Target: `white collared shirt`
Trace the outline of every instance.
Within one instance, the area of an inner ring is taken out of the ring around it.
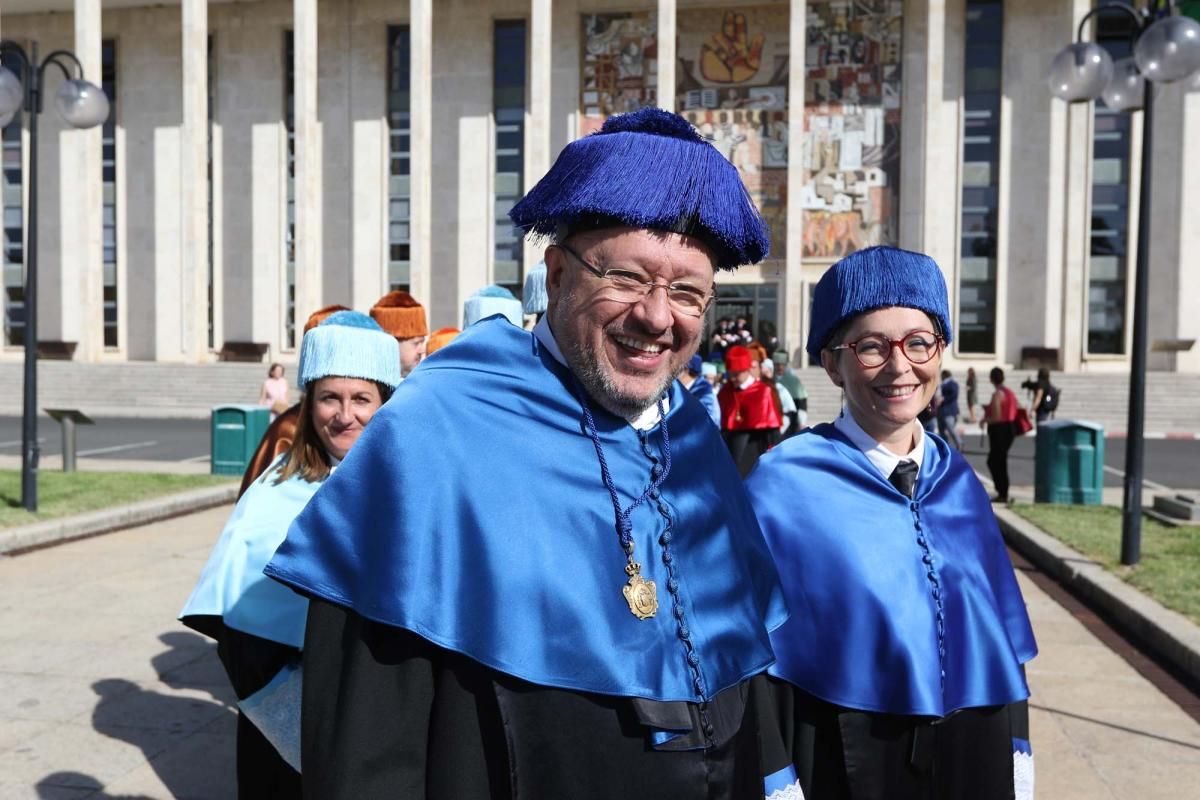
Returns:
[[[910,460],[916,463],[919,471],[922,464],[927,439],[924,435],[924,430],[918,421],[914,420],[913,425],[915,445],[907,455],[901,456],[891,452],[864,430],[854,418],[848,406],[845,406],[833,425],[855,445],[864,454],[887,480],[900,462]]]
[[[533,334],[539,342],[557,362],[570,369],[550,327],[548,314],[543,316],[533,329]],[[627,420],[636,430],[649,430],[659,423],[659,418],[657,404],[653,404],[635,417]],[[664,413],[669,412],[670,406],[670,396],[668,392],[664,398],[663,403]]]

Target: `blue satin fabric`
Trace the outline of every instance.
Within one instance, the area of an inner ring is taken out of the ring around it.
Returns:
[[[859,710],[940,717],[960,708],[1005,704],[1028,697],[1022,666],[1038,652],[1024,603],[985,491],[963,458],[931,434],[912,502],[889,483],[861,452],[830,424],[819,425],[775,448],[762,457],[747,484],[784,587],[792,618],[771,636],[778,660],[770,672],[831,703]],[[937,606],[914,516],[918,516],[938,579],[944,616],[944,659],[939,658]]]
[[[293,525],[265,572],[301,591],[353,609],[366,618],[405,629],[502,672],[543,686],[664,701],[698,700],[678,633],[658,538],[667,527],[654,502],[643,503],[632,515],[635,554],[645,579],[657,582],[658,615],[648,620],[634,618],[621,592],[627,578],[611,504],[568,372],[528,333],[501,320],[479,322],[421,365],[378,413],[347,458]],[[675,519],[670,550],[677,571],[680,597],[704,675],[707,697],[762,671],[773,661],[768,632],[787,618],[776,572],[733,463],[699,403],[673,382],[668,418],[674,468],[660,490]],[[651,465],[634,430],[625,422],[594,406],[595,423],[623,506],[649,486]],[[661,434],[656,427],[648,439],[661,459]]]
[[[276,485],[274,471],[283,455],[264,472],[264,477],[254,482],[240,498],[208,560],[197,584],[180,614],[180,619],[192,616],[219,616],[228,627],[293,647],[302,647],[308,604],[307,600],[263,575],[262,570],[284,538],[290,524],[322,485],[318,482],[309,482],[298,476]]]

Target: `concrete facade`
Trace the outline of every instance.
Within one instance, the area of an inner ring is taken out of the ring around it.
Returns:
[[[805,18],[815,3],[663,0],[446,0],[293,0],[153,5],[95,0],[6,0],[0,8],[1,35],[41,49],[73,48],[91,79],[99,75],[101,39],[116,41],[116,200],[118,345],[103,345],[100,132],[66,131],[50,108],[40,118],[40,339],[76,343],[75,360],[214,361],[225,341],[266,344],[268,359],[295,359],[288,333],[288,200],[295,201],[294,280],[297,326],[311,307],[340,302],[363,310],[388,289],[388,25],[410,26],[410,289],[428,308],[432,328],[459,325],[462,300],[494,278],[496,126],[493,111],[494,21],[525,19],[527,53],[522,181],[527,190],[581,128],[582,14],[636,11],[656,14],[659,41],[658,102],[672,106],[676,92],[675,21],[695,8],[773,6],[789,14],[787,256],[719,278],[724,285],[771,287],[778,335],[800,362],[810,288],[830,263],[802,258],[801,157],[805,143]],[[1141,122],[1134,114],[1129,175],[1130,202],[1124,355],[1088,353],[1093,116],[1090,104],[1069,106],[1049,95],[1044,76],[1055,53],[1070,41],[1088,0],[1004,0],[993,353],[950,352],[954,367],[1019,364],[1023,348],[1053,348],[1065,371],[1127,371]],[[945,272],[956,322],[961,278],[965,36],[968,0],[902,0],[903,33],[898,245],[935,256]],[[1185,211],[1200,202],[1200,155],[1184,146],[1200,129],[1200,95],[1174,85],[1159,89],[1156,118],[1150,340],[1200,339],[1200,280],[1187,258],[1200,250],[1200,229],[1186,224]],[[294,31],[294,181],[289,181],[284,40]],[[1200,345],[1182,353],[1152,352],[1150,369],[1200,372]],[[22,349],[5,341],[0,360],[20,361]],[[526,270],[541,256],[538,243],[525,243]],[[213,296],[211,344],[208,333],[210,240]],[[49,72],[49,96],[57,89],[58,75]]]

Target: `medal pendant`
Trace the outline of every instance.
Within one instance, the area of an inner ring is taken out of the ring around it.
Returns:
[[[649,619],[655,616],[658,606],[655,582],[645,580],[640,574],[640,564],[631,558],[625,570],[630,577],[629,582],[621,589],[631,611],[639,620]]]

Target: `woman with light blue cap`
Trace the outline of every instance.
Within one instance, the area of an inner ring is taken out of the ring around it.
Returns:
[[[240,498],[179,618],[188,626],[218,641],[218,653],[240,701],[254,695],[296,660],[303,643],[308,600],[264,576],[262,570],[284,538],[291,522],[346,456],[378,408],[387,400],[401,380],[398,343],[368,316],[354,311],[339,311],[305,334],[302,342],[298,384],[302,392],[297,433],[291,445]],[[239,795],[245,798],[300,798],[300,775],[245,716],[239,712],[237,759]]]
[[[1033,760],[1029,742],[1025,666],[1037,650],[1024,603],[985,490],[960,453],[916,421],[937,388],[943,348],[953,340],[945,283],[938,265],[930,257],[885,246],[852,253],[829,269],[815,287],[807,351],[844,393],[845,407],[835,422],[812,427],[766,453],[747,480],[758,518],[778,569],[793,616],[770,636],[778,661],[769,671],[776,680],[783,724],[807,800],[1022,800],[1033,797]]]

